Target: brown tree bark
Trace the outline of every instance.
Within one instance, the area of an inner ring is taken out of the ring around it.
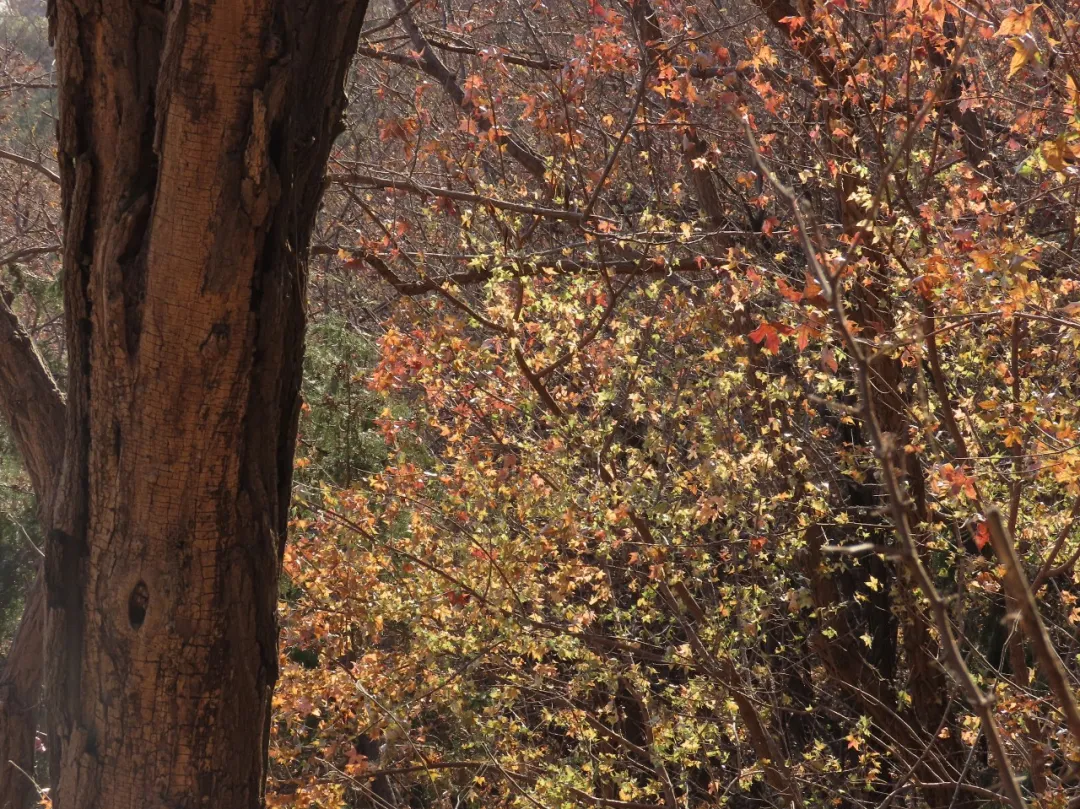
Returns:
[[[64,272],[69,371],[66,448],[46,545],[46,686],[53,805],[59,809],[255,807],[262,805],[270,699],[277,668],[276,586],[289,501],[303,340],[305,260],[330,145],[340,126],[344,79],[364,15],[366,0],[171,0],[163,5],[141,0],[52,0],[49,17],[59,80],[59,159],[65,229]]]
[[[39,574],[29,594],[28,599],[0,680],[0,809],[24,809],[37,801],[37,786],[33,779],[38,708],[42,685],[44,598],[43,583]]]
[[[0,297],[0,411],[11,430],[39,501],[39,513],[45,521],[51,509],[57,475],[63,456],[65,409],[63,398],[31,340],[6,302]],[[44,600],[40,574],[29,595],[22,619],[0,675],[0,809],[21,809],[33,803],[38,795],[33,780],[36,720],[42,680]]]

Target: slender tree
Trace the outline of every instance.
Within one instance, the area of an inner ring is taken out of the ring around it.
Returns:
[[[0,681],[0,751],[6,761],[27,764],[32,725],[26,715],[40,678],[43,621],[52,803],[55,807],[258,807],[262,801],[270,700],[277,669],[276,587],[288,506],[303,343],[305,262],[329,149],[340,128],[346,75],[366,9],[366,0],[176,0],[160,3],[127,0],[54,0],[48,9],[59,84],[58,150],[65,231],[63,258],[69,369],[66,407],[13,314],[1,312],[0,400],[31,471],[48,529],[43,598],[33,597]],[[13,807],[24,803],[28,791],[6,766],[0,788]]]

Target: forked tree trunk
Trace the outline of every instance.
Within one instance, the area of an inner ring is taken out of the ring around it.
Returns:
[[[257,808],[262,802],[271,691],[277,672],[276,586],[289,499],[302,353],[306,253],[331,141],[338,130],[344,102],[343,82],[364,15],[364,0],[90,0],[53,0],[49,13],[59,81],[59,157],[65,230],[64,274],[69,370],[66,450],[46,552],[46,682],[53,806],[58,809]]]

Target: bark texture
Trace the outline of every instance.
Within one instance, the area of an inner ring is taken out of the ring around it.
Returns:
[[[6,301],[0,296],[0,412],[11,430],[18,450],[28,471],[32,485],[40,500],[43,514],[49,513],[57,475],[64,453],[65,406],[62,396],[38,351]]]
[[[0,297],[0,411],[9,425],[39,501],[39,511],[46,525],[52,505],[56,482],[64,451],[65,404],[61,395],[32,341],[6,302]],[[21,809],[36,801],[37,791],[32,780],[37,709],[41,694],[44,600],[40,574],[31,591],[8,656],[0,674],[0,809]]]
[[[44,593],[40,574],[31,590],[0,680],[0,809],[24,809],[37,801],[38,793],[33,778],[38,706],[41,693],[43,658]]]
[[[49,11],[59,79],[59,159],[65,226],[64,263],[69,372],[66,451],[46,548],[46,674],[53,804],[57,809],[256,807],[262,805],[270,698],[277,670],[276,586],[289,499],[303,340],[305,259],[329,149],[341,123],[344,79],[365,11],[366,0],[53,0]]]

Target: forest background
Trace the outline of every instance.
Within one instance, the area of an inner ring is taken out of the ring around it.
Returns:
[[[291,529],[281,583],[281,669],[271,741],[270,805],[307,807],[553,807],[858,806],[1080,805],[1079,641],[1077,380],[1080,319],[1076,197],[1080,162],[1080,25],[1075,4],[877,0],[733,0],[560,0],[479,4],[394,0],[372,6],[349,86],[348,128],[334,149],[311,262],[307,355]],[[53,79],[43,2],[7,0],[0,16],[0,272],[3,295],[64,387]],[[8,434],[0,450],[0,645],[11,640],[42,544],[32,491]]]

